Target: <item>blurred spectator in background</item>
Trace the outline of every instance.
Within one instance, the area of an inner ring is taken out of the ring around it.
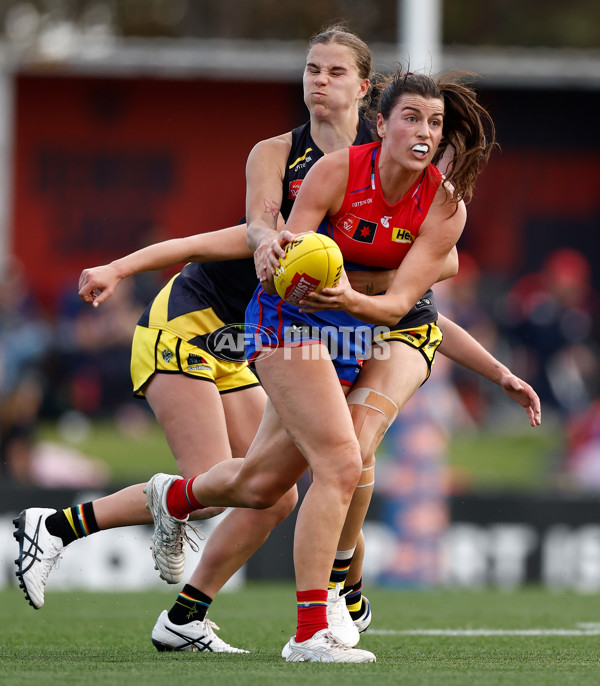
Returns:
[[[85,306],[78,297],[76,283],[70,284],[59,304],[56,327],[57,333],[57,343],[53,351],[52,374],[57,395],[54,410],[57,414],[72,409],[89,417],[113,417],[126,405],[133,402],[129,371],[132,336],[138,319],[146,304],[136,297],[135,278],[123,281],[106,308],[94,309]]]
[[[536,388],[545,410],[555,408],[566,419],[588,407],[598,392],[598,362],[594,329],[597,325],[599,312],[597,295],[592,286],[590,265],[584,254],[569,248],[561,248],[550,253],[538,272],[527,275],[520,279],[507,295],[503,305],[504,324],[515,356],[515,369]]]
[[[459,270],[457,275],[446,282],[436,285],[435,293],[440,303],[440,311],[466,330],[490,352],[510,366],[509,351],[502,349],[498,328],[484,304],[481,295],[481,271],[473,257],[469,253],[459,251]],[[500,398],[493,386],[488,381],[459,365],[451,365],[450,379],[458,396],[460,411],[456,413],[455,426],[462,429],[485,424],[492,406],[494,398]]]
[[[568,448],[566,464],[566,470],[569,477],[569,485],[574,486],[579,490],[600,491],[600,400],[597,400],[581,414],[575,415],[567,424],[568,442]]]
[[[20,262],[14,258],[8,258],[0,270],[0,478],[18,484],[35,484],[39,486],[99,486],[106,483],[109,475],[103,465],[74,449],[38,439],[37,430],[40,419],[57,420],[60,432],[78,418],[85,420],[107,416],[122,421],[128,431],[149,424],[148,410],[133,400],[128,370],[132,333],[145,304],[136,298],[134,279],[126,281],[112,299],[110,306],[98,311],[83,307],[77,295],[76,282],[70,284],[55,321],[51,321],[39,308]]]
[[[42,372],[43,361],[52,341],[52,329],[40,312],[30,290],[21,263],[13,257],[8,257],[0,270],[0,475],[19,483],[31,482],[35,428],[44,393],[44,380]]]

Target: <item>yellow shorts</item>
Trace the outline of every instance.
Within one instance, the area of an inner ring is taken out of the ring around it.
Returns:
[[[135,330],[132,344],[131,369],[134,396],[143,398],[145,385],[155,373],[180,374],[215,383],[221,394],[259,385],[259,381],[246,362],[236,362],[219,359],[204,349],[198,347],[168,331],[138,325]]]
[[[402,342],[418,350],[424,357],[427,363],[428,371],[425,381],[429,378],[434,360],[435,354],[442,341],[443,335],[436,322],[432,322],[412,328],[404,329],[391,330],[375,337],[374,342],[381,341],[397,341]]]

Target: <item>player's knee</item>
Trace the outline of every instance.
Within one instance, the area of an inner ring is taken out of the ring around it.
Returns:
[[[249,507],[262,510],[275,506],[284,492],[276,487],[270,480],[263,475],[253,475],[246,479],[244,484],[245,504]]]
[[[318,464],[313,464],[313,482],[320,482],[333,492],[337,491],[344,495],[352,494],[360,479],[362,467],[362,458],[357,441],[348,441],[334,449],[326,460],[320,460]]]
[[[353,494],[360,480],[362,467],[362,460],[359,452],[357,458],[352,460],[352,462],[347,464],[340,474],[339,483],[345,493]]]
[[[281,496],[272,509],[274,515],[277,520],[276,525],[280,523],[289,516],[296,506],[298,499],[298,495],[297,488],[294,486]]]
[[[275,492],[267,492],[254,498],[252,507],[259,510],[263,510],[262,515],[268,518],[269,526],[271,530],[277,526],[289,516],[294,509],[298,500],[297,489],[295,487],[282,494],[273,504],[269,505],[275,496]],[[261,522],[266,521],[261,518]]]
[[[247,506],[256,509],[263,510],[274,507],[278,500],[277,494],[271,492],[267,490],[250,490],[245,500]]]
[[[397,416],[399,409],[395,401],[389,397],[369,388],[359,388],[352,391],[347,398],[357,438],[360,444],[364,468],[373,467],[375,460],[375,454],[385,434]]]

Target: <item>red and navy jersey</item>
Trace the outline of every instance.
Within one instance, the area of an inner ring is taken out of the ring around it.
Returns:
[[[389,205],[384,198],[379,181],[378,161],[381,150],[380,142],[349,148],[349,178],[343,203],[338,213],[329,217],[322,227],[338,244],[347,262],[370,268],[397,269],[416,238],[442,180],[442,175],[433,164],[427,167],[400,201],[394,205]]]
[[[345,270],[396,269],[404,258],[418,234],[442,179],[442,175],[433,164],[428,166],[401,200],[391,207],[385,200],[379,182],[378,163],[381,146],[380,142],[349,148],[349,178],[343,203],[338,213],[325,219],[317,230],[334,238],[343,252]],[[433,293],[430,288],[394,328],[403,329],[437,320],[437,310]]]

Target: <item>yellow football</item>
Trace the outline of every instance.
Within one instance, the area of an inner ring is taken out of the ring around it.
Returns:
[[[274,285],[280,297],[290,304],[297,305],[302,298],[313,292],[320,292],[323,288],[334,287],[339,281],[343,267],[343,259],[341,251],[335,241],[325,235],[311,232],[300,235],[292,242],[285,246],[285,256],[280,259],[280,265],[276,271],[274,279]]]

